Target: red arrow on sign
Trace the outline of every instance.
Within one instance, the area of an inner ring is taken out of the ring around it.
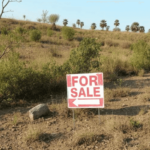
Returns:
[[[87,99],[83,98],[79,98],[77,99],[69,99],[69,104],[68,102],[69,107],[83,108],[84,107],[94,107],[103,106],[103,98],[97,98]]]

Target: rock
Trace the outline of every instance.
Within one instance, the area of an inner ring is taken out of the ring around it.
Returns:
[[[45,104],[40,104],[36,106],[29,110],[29,117],[32,121],[39,118],[44,115],[48,114],[50,112],[48,106]]]

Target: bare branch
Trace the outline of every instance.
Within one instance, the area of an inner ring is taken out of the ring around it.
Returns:
[[[11,2],[22,2],[22,0],[8,0],[6,4],[4,6],[4,1],[6,0],[2,0],[2,9],[0,15],[0,20],[1,18],[3,14],[3,13],[8,12],[13,12],[11,11],[6,11],[4,12],[5,7]]]
[[[0,59],[7,53],[11,50],[9,48],[8,52],[7,50],[9,47],[8,45],[3,52],[1,56],[0,54]]]
[[[2,4],[3,9],[8,5],[10,1],[8,1],[5,5],[4,7]]]

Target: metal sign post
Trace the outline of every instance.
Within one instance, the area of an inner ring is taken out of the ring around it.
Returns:
[[[75,120],[74,109],[73,110],[73,130],[75,130]]]
[[[100,125],[100,109],[98,107],[98,111],[99,123]]]

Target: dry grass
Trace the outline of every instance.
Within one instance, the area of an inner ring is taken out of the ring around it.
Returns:
[[[37,140],[40,140],[41,135],[42,137],[43,132],[41,128],[39,126],[35,125],[30,125],[29,127],[28,125],[28,130],[26,132],[24,136],[24,140],[27,142],[30,142],[31,143]]]
[[[77,133],[74,138],[73,142],[72,142],[74,146],[79,145],[79,146],[82,145],[88,146],[93,144],[91,143],[95,143],[95,141],[100,142],[105,139],[105,135],[103,134],[99,134],[91,132],[87,132],[85,133]]]
[[[140,71],[139,69],[138,76],[143,77],[145,72],[144,68],[143,70],[142,68]]]
[[[110,89],[106,88],[104,91],[105,96],[105,100],[106,102],[111,101],[115,101],[116,98],[125,97],[130,95],[131,88],[130,90],[130,88],[126,88],[120,87],[121,88],[114,89]]]

